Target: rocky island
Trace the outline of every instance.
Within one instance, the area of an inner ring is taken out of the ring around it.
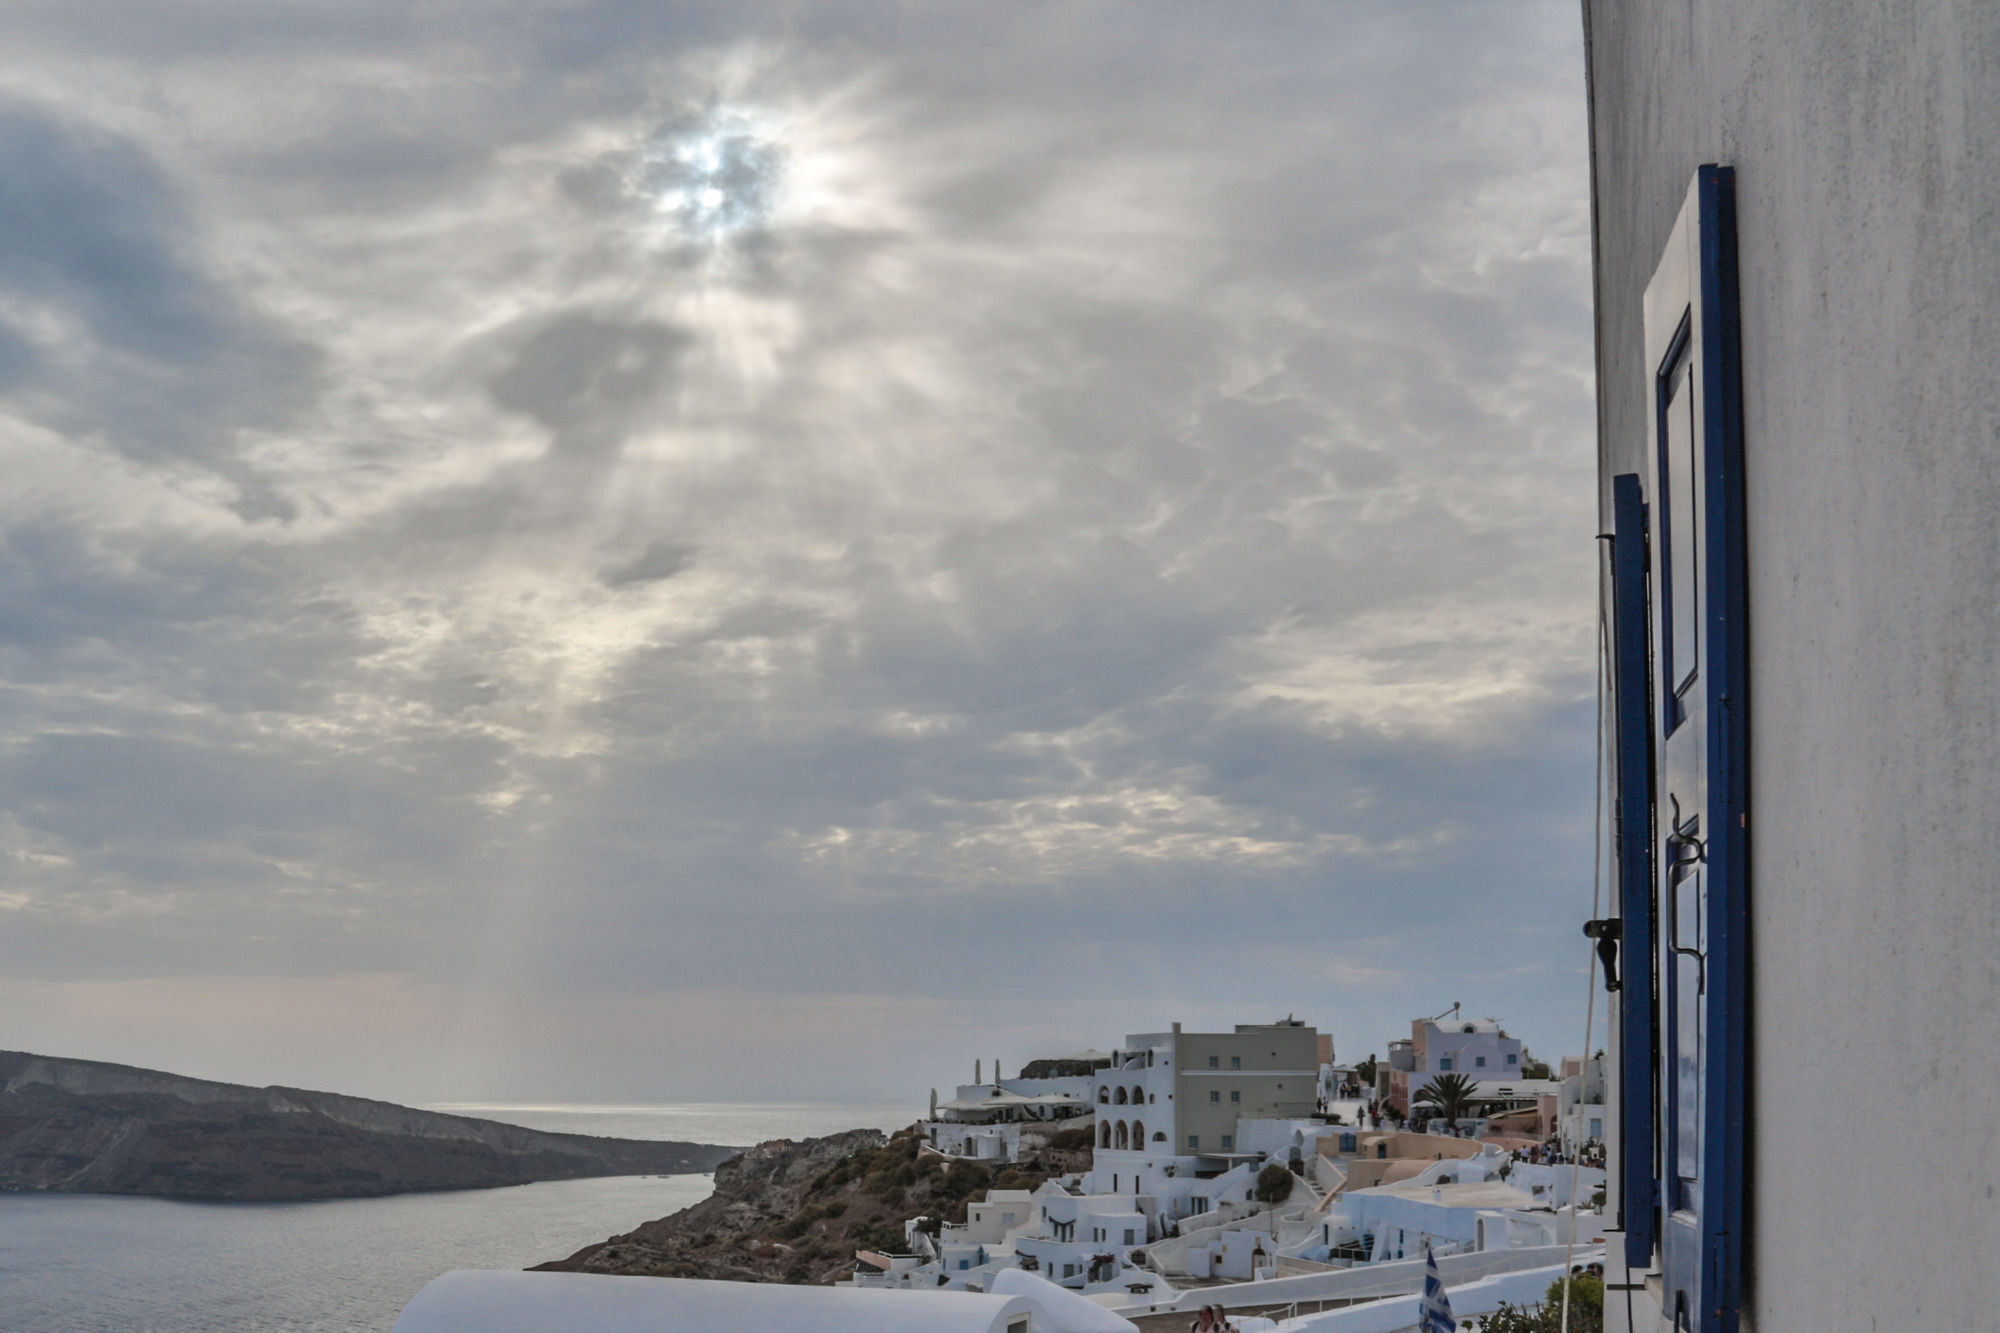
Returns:
[[[547,1132],[332,1093],[219,1083],[121,1065],[0,1051],[0,1191],[44,1191],[148,1195],[191,1200],[267,1201],[379,1196],[407,1192],[476,1188],[598,1176],[707,1172],[740,1150],[688,1142],[632,1140]]]

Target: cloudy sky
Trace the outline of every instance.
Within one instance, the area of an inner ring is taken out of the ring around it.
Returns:
[[[1590,885],[1593,563],[1589,250],[1580,45],[1574,4],[737,4],[13,0],[0,89],[0,1045],[406,1099],[566,1096],[578,1100],[892,1096],[1143,1029],[1305,1017],[1357,1057],[1453,1002],[1502,1019],[1545,1055],[1580,1046]]]

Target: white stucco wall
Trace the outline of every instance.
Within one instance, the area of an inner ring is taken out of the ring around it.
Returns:
[[[2000,343],[2000,6],[1985,0],[1886,5],[1858,0],[1687,0],[1643,5],[1587,0],[1594,108],[1601,477],[1641,468],[1645,395],[1639,300],[1698,163],[1735,165],[1743,321],[1751,665],[1752,1051],[1747,1323],[1761,1333],[1873,1327],[1992,1327],[2000,1306],[2000,1211],[1994,1167],[2000,1143],[2000,929],[1993,837],[2000,797],[2000,415],[1991,381]],[[1857,1068],[1886,1086],[1863,1098],[1851,1091]]]
[[[933,1333],[1003,1333],[1031,1322],[1038,1307],[1022,1296],[791,1286],[589,1274],[459,1270],[434,1279],[406,1306],[392,1333],[549,1333],[553,1330],[589,1330],[593,1333],[780,1333],[784,1330]]]

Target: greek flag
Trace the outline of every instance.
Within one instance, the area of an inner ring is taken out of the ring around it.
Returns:
[[[1433,1253],[1426,1245],[1426,1264],[1422,1295],[1419,1328],[1420,1333],[1456,1333],[1458,1325],[1452,1313]]]

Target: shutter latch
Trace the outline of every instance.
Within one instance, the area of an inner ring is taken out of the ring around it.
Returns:
[[[1619,943],[1622,939],[1622,919],[1613,917],[1587,921],[1582,928],[1585,935],[1597,941],[1596,952],[1603,966],[1606,992],[1617,992],[1622,988],[1617,966]]]

